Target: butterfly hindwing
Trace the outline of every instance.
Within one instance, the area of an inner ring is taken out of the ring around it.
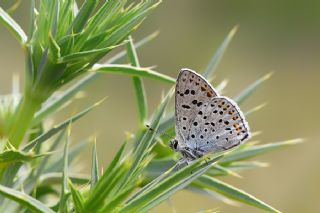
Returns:
[[[239,145],[250,137],[250,132],[249,127],[242,113],[236,103],[229,99],[225,97],[215,97],[212,99],[201,108],[198,109],[199,112],[201,111],[202,113],[198,113],[193,122],[190,129],[191,137],[186,142],[187,146],[203,151],[205,153],[216,152],[220,151],[227,150],[235,146]]]

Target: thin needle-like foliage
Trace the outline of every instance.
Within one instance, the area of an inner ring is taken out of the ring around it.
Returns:
[[[81,5],[74,0],[40,1],[30,0],[29,28],[27,34],[11,16],[18,3],[8,10],[0,7],[0,22],[13,36],[21,46],[25,57],[25,71],[24,88],[20,96],[14,92],[8,96],[0,95],[0,212],[75,212],[79,213],[92,212],[147,212],[169,199],[179,190],[186,190],[216,199],[230,205],[240,202],[268,212],[280,212],[276,208],[245,191],[220,180],[221,176],[241,177],[241,171],[265,167],[268,164],[253,158],[275,150],[302,142],[302,138],[263,144],[258,144],[252,140],[236,149],[221,153],[216,153],[197,160],[182,168],[177,167],[177,155],[172,152],[167,145],[170,139],[159,131],[174,136],[174,111],[169,106],[175,91],[169,90],[166,96],[159,99],[159,104],[155,112],[150,112],[147,100],[147,92],[143,83],[147,79],[171,85],[175,85],[175,79],[149,67],[143,67],[143,58],[139,58],[137,49],[153,40],[158,33],[154,33],[135,43],[132,34],[161,2],[157,0],[143,0],[139,2],[122,0],[83,0]],[[70,144],[72,139],[71,128],[80,120],[84,120],[102,101],[96,103],[74,114],[60,123],[44,126],[46,120],[73,102],[75,95],[101,75],[120,74],[132,79],[132,88],[135,94],[135,103],[127,103],[136,106],[138,119],[136,132],[126,138],[110,163],[102,170],[98,159],[101,152],[96,148],[102,139],[91,137],[86,138],[74,145]],[[239,26],[235,26],[222,42],[202,73],[209,80],[217,73],[218,65],[236,33]],[[239,105],[246,101],[272,76],[270,72],[246,87],[235,98]],[[73,169],[78,164],[84,163],[82,152],[92,146],[91,167],[91,174],[84,174]],[[263,108],[264,104],[251,107],[245,114],[252,116]],[[223,93],[228,81],[224,80],[218,86],[219,92]],[[120,49],[119,53],[109,56],[114,49]],[[216,212],[215,209],[201,212]],[[127,59],[128,64],[121,63]],[[145,126],[150,125],[151,130]]]

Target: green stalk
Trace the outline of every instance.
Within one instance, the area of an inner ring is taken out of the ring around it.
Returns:
[[[42,102],[36,99],[32,98],[32,96],[25,95],[22,100],[20,104],[13,124],[10,130],[9,136],[9,140],[12,145],[16,148],[18,148],[30,126],[35,113],[40,109],[41,105]]]

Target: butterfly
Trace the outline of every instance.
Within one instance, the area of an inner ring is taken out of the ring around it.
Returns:
[[[175,91],[175,106],[176,138],[170,142],[170,147],[175,151],[181,153],[182,157],[179,162],[181,164],[195,160],[209,153],[213,153],[228,150],[241,144],[250,138],[250,130],[243,114],[236,103],[227,97],[219,96],[218,92],[200,75],[194,71],[189,69],[182,69],[177,79]]]

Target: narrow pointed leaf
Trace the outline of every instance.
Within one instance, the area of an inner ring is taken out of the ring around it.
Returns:
[[[111,32],[109,28],[106,28],[107,24],[113,21],[111,20],[120,13],[123,8],[125,4],[125,1],[115,1],[111,0],[113,1],[108,1],[104,2],[104,3],[90,19],[87,24],[82,33],[81,37],[77,41],[76,46],[81,46],[88,50],[88,49],[92,49],[94,48]],[[116,28],[116,26],[120,26],[118,24],[114,24],[112,28]],[[97,36],[96,37],[97,34],[101,36]]]
[[[121,165],[114,168],[111,173],[105,176],[106,177],[105,179],[103,175],[90,195],[89,199],[86,200],[85,207],[85,212],[91,212],[97,209],[100,209],[104,204],[106,199],[111,199],[110,195],[111,196],[114,196],[122,192],[119,189],[115,190],[115,187],[118,186],[120,181],[124,179],[125,175],[128,170],[127,166],[123,165]],[[96,192],[100,192],[99,194]],[[101,187],[104,186],[104,188]]]
[[[42,173],[45,168],[46,167],[49,160],[52,155],[48,156],[45,156],[41,162],[40,161],[38,168],[37,166],[37,171],[36,175],[37,179]],[[63,139],[65,134],[65,130],[63,130],[57,137],[52,144],[49,149],[49,152],[54,152],[55,148],[56,149]]]
[[[108,203],[99,211],[100,213],[111,212],[115,209],[115,207],[119,205],[128,197],[131,192],[135,189],[136,185],[131,185],[133,186],[129,187],[117,196],[115,198],[111,199],[112,201]]]
[[[159,32],[157,31],[145,37],[139,41],[135,43],[135,48],[137,49],[143,46],[151,41],[158,36]],[[105,62],[102,64],[113,64],[117,62],[118,62],[125,57],[127,52],[125,51],[121,51],[109,59]]]
[[[97,155],[96,142],[95,142],[93,147],[92,156],[92,161],[91,178],[91,188],[92,190],[98,181],[99,179],[99,173],[98,160]]]
[[[83,4],[78,13],[72,25],[73,27],[72,31],[76,33],[80,32],[82,30],[89,19],[90,16],[94,10],[97,5],[97,3],[100,1],[94,0],[86,0]]]
[[[139,118],[140,124],[143,124],[147,116],[147,105],[146,94],[142,80],[138,77],[133,76],[135,77],[132,78],[134,87],[135,88],[136,100],[138,108]],[[136,51],[133,41],[131,37],[129,37],[129,41],[127,45],[127,54],[130,62],[132,66],[139,67],[140,67],[140,65]]]
[[[246,116],[247,116],[262,109],[263,108],[268,104],[264,103],[262,104],[261,104],[249,110],[244,113],[245,115]]]
[[[58,17],[59,19],[58,15],[60,8],[59,9],[60,3],[59,1],[55,1],[54,4],[54,8],[52,10],[52,14],[49,20],[49,21],[51,24],[51,33],[54,37],[55,36],[58,29]]]
[[[10,6],[7,10],[6,8],[6,12],[9,14],[12,14],[17,11],[17,10],[19,7],[21,3],[21,1],[17,1],[19,0],[16,1],[12,3],[14,4],[10,5]]]
[[[16,202],[22,206],[34,212],[49,213],[55,213],[51,209],[44,204],[32,197],[22,192],[0,185],[0,194],[5,197]]]
[[[46,173],[40,176],[38,185],[41,186],[46,185],[61,184],[63,181],[63,176],[62,172],[56,172],[52,173]],[[81,184],[79,185],[87,184],[90,182],[90,178],[88,175],[84,174],[74,173],[76,174],[69,173],[69,179],[75,184]]]
[[[221,164],[225,164],[230,163],[236,161],[244,160],[275,150],[284,147],[290,146],[295,144],[300,143],[304,140],[301,139],[292,139],[294,140],[289,140],[287,141],[274,143],[259,145],[252,146],[244,149],[238,150],[227,155],[220,162]]]
[[[34,33],[35,25],[35,0],[31,0],[30,8],[30,12],[29,25],[28,38],[27,38],[29,42],[32,38]]]
[[[52,98],[52,100],[49,99],[49,100],[40,111],[36,113],[35,117],[33,120],[33,125],[35,125],[42,121],[45,118],[56,111],[71,99],[76,93],[80,91],[88,84],[93,80],[95,80],[98,76],[98,74],[91,73],[77,82],[77,83],[73,85],[65,91],[64,90],[63,94],[58,97]]]
[[[258,87],[272,76],[273,73],[271,72],[256,81],[250,85],[245,89],[236,97],[234,99],[239,105],[243,103],[253,92],[255,92]]]
[[[69,181],[69,186],[71,193],[75,209],[77,213],[82,213],[84,210],[84,205],[83,207],[84,201],[84,199],[81,194],[75,187],[72,183],[73,182]]]
[[[235,26],[229,33],[225,39],[211,59],[203,74],[204,77],[206,78],[210,78],[216,70],[217,67],[223,56],[233,37],[237,31],[238,27],[239,26]]]
[[[203,196],[206,196],[212,199],[220,201],[228,205],[238,207],[240,206],[239,203],[224,196],[214,191],[203,188],[199,186],[194,186],[196,185],[192,183],[192,184],[187,187],[186,190],[191,191],[191,192],[199,194]]]
[[[105,172],[103,176],[104,179],[108,179],[109,175],[110,174],[113,172],[116,167],[120,165],[121,158],[123,154],[124,150],[126,146],[126,141],[120,148],[110,164]]]
[[[155,135],[155,131],[147,131],[143,136],[140,142],[136,148],[135,149],[133,154],[134,156],[133,162],[127,174],[126,175],[125,182],[123,183],[123,187],[127,183],[130,177],[131,177],[139,171],[140,165],[145,159],[149,154],[151,150],[153,140]],[[154,114],[151,123],[151,128],[157,130],[158,127],[161,119],[169,102],[169,101],[173,94],[173,91],[170,91],[166,97],[165,97],[160,105]]]
[[[121,157],[123,154],[126,143],[124,143],[118,151],[116,155],[100,179],[97,183],[97,185],[93,188],[92,192],[87,199],[85,203],[85,210],[90,210],[94,209],[98,206],[104,201],[106,195],[106,187],[110,187],[110,183],[115,177],[117,172],[115,171],[119,171]]]
[[[69,149],[68,158],[70,163],[69,164],[73,163],[76,158],[79,157],[80,153],[85,150],[92,141],[92,139],[88,138],[90,139],[85,139],[85,140],[78,143],[74,146],[73,146]],[[45,172],[58,172],[62,170],[63,168],[64,162],[63,157],[61,157],[54,160],[46,167]]]
[[[194,183],[202,188],[205,188],[219,193],[227,197],[258,208],[263,209],[269,212],[281,212],[276,209],[258,199],[251,195],[247,193],[228,184],[206,175],[202,175],[204,176],[198,178]]]
[[[27,36],[20,26],[16,23],[14,19],[1,8],[3,7],[0,7],[0,21],[15,37],[20,43],[22,46],[27,40]]]
[[[33,60],[32,55],[32,51],[30,45],[26,45],[25,50],[25,58],[26,80],[26,87],[29,88],[30,88],[31,85],[30,84],[34,81],[35,77],[35,72]]]
[[[133,40],[131,36],[129,36],[129,42],[127,44],[127,55],[130,62],[132,66],[139,67],[140,67],[140,64],[137,54],[134,43],[133,44]]]
[[[37,138],[26,145],[23,149],[23,151],[28,151],[33,148],[36,144],[45,142],[47,140],[57,133],[66,128],[69,124],[74,122],[76,121],[85,115],[104,101],[104,99],[98,102],[72,117],[63,122],[58,125],[54,126],[53,128],[41,135]]]
[[[98,64],[93,67],[92,71],[96,72],[107,73],[111,73],[122,74],[140,77],[144,77],[165,82],[174,84],[175,83],[175,79],[166,75],[159,73],[148,68],[140,68],[127,65],[106,65]]]
[[[239,171],[253,169],[266,167],[270,164],[266,163],[257,161],[242,161],[238,162],[232,162],[232,163],[227,165],[227,168],[232,171]]]
[[[168,114],[165,118],[164,118],[162,122],[160,123],[158,131],[159,130],[161,132],[163,132],[174,126],[175,120],[174,116],[174,112],[173,111],[169,113]]]
[[[7,150],[1,153],[0,154],[0,169],[3,169],[14,163],[21,162],[27,162],[39,157],[44,156],[42,155],[36,155],[32,153],[28,153],[17,150],[13,150],[13,149],[11,150]]]
[[[67,33],[68,30],[71,25],[75,15],[76,15],[73,10],[74,6],[76,4],[75,0],[69,0],[67,1],[60,1],[60,8],[59,12],[58,23],[64,23],[57,26],[59,27],[57,33],[56,37],[59,38],[60,38]]]
[[[113,30],[110,36],[105,37],[104,41],[100,42],[99,46],[101,45],[106,46],[110,46],[116,44],[120,42],[128,36],[129,36],[132,31],[135,30],[138,25],[146,18],[148,14],[160,4],[160,0],[148,0],[150,1],[145,1],[140,4],[136,5],[136,7],[130,11],[127,11],[129,17],[130,14],[130,18],[126,18],[122,20],[124,20],[117,28]]]
[[[119,212],[128,212],[135,211],[139,210],[139,212],[146,212],[170,197],[175,193],[180,190],[184,188],[197,178],[201,176],[214,162],[221,158],[221,155],[218,155],[207,163],[203,163],[203,159],[199,159],[191,164],[164,178],[158,183],[153,185],[147,190],[146,190],[138,196],[133,199],[130,199],[127,203]]]
[[[216,89],[219,93],[220,94],[224,93],[223,92],[223,91],[227,85],[228,84],[228,80],[226,80],[228,79],[224,80],[219,84],[217,85]]]
[[[228,175],[233,176],[239,178],[241,178],[241,176],[237,173],[233,171],[226,167],[222,166],[218,164],[217,164],[213,166],[213,169],[218,171],[222,173],[224,175]]]
[[[34,190],[35,185],[39,179],[41,174],[43,173],[45,168],[48,164],[49,158],[55,155],[45,155],[41,160],[38,165],[34,170],[27,180],[24,182],[25,188],[24,186],[24,191],[29,194],[30,193]],[[65,131],[62,131],[54,141],[48,150],[48,152],[53,152],[62,140],[63,137],[65,133]]]
[[[209,209],[207,210],[197,212],[200,213],[218,213],[221,212],[215,209]]]
[[[64,166],[62,174],[63,175],[62,179],[63,178],[61,186],[60,205],[59,210],[60,208],[61,212],[67,212],[68,208],[67,201],[67,194],[69,193],[68,180],[68,167],[69,163],[68,159],[69,149],[69,143],[71,131],[71,124],[69,124],[68,134],[66,140],[65,144],[63,157],[64,161]]]
[[[59,59],[59,63],[65,63],[76,62],[80,60],[86,60],[86,61],[91,59],[94,55],[105,54],[111,50],[115,48],[120,45],[115,45],[117,46],[106,47],[106,48],[97,49],[86,51],[81,52],[73,53],[69,55],[64,56]],[[123,44],[119,44],[121,45]]]
[[[51,57],[54,62],[58,61],[58,60],[60,57],[60,48],[59,46],[52,36],[50,32],[49,37],[49,43],[50,49],[49,47],[50,55]]]

